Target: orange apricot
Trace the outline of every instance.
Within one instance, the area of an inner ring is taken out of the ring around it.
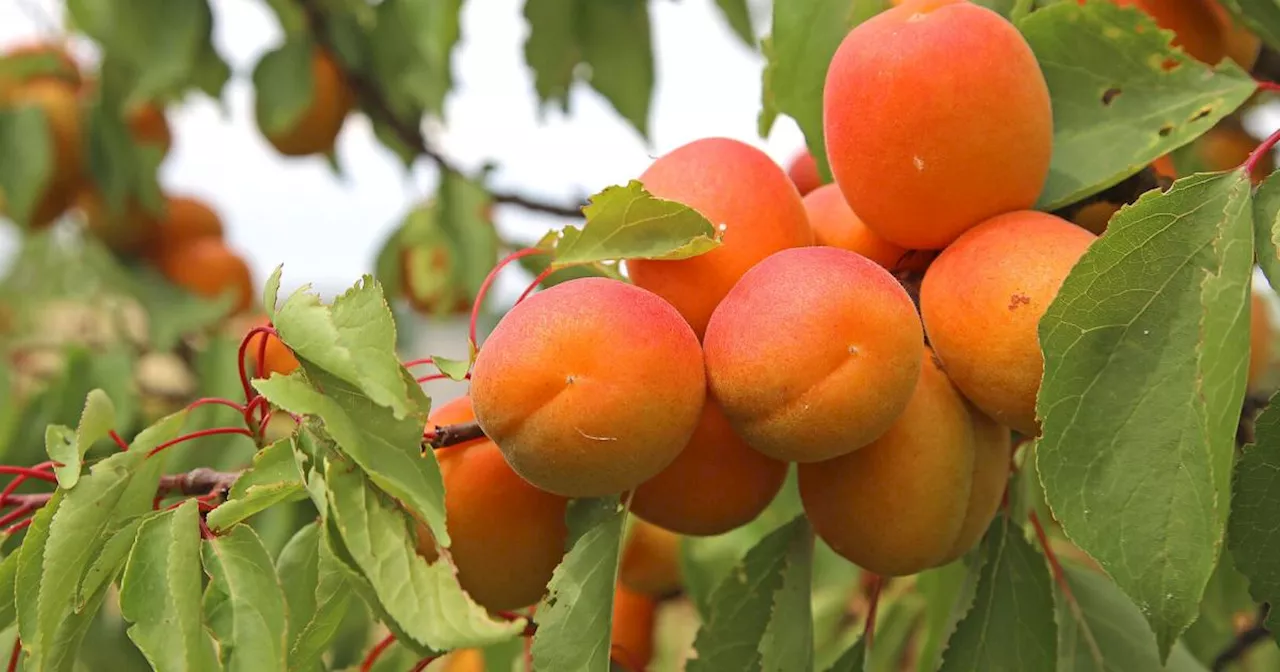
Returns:
[[[59,78],[41,77],[26,81],[6,93],[2,104],[8,107],[18,108],[35,107],[42,111],[47,122],[51,146],[50,167],[43,189],[30,218],[30,223],[37,227],[47,226],[64,213],[75,201],[84,171],[83,129],[75,89],[72,84]]]
[[[1219,2],[1207,2],[1222,28],[1224,44],[1226,55],[1234,61],[1242,68],[1250,71],[1256,63],[1261,49],[1261,39],[1243,23],[1239,21]]]
[[[664,470],[687,444],[699,420],[706,393],[706,381],[698,339],[674,307],[653,293],[618,280],[580,277],[538,292],[514,307],[500,321],[480,349],[473,369],[471,393],[478,422],[517,473],[539,488],[568,497],[594,497],[629,490]]]
[[[101,240],[111,249],[122,254],[133,254],[144,250],[155,237],[159,222],[159,214],[148,211],[136,197],[128,197],[120,210],[112,210],[103,193],[90,183],[79,190],[75,204],[84,215],[88,231]]]
[[[1259,141],[1249,134],[1237,120],[1224,120],[1197,139],[1193,147],[1205,170],[1213,172],[1231,170],[1242,165],[1259,145]],[[1256,185],[1275,170],[1274,152],[1269,151],[1261,157],[1251,178]]]
[[[247,366],[250,374],[259,377],[270,377],[274,372],[283,375],[287,375],[299,368],[300,364],[292,350],[277,337],[266,334],[259,334],[251,338],[246,352]],[[263,359],[263,370],[260,376],[257,372],[258,355],[264,338],[266,339],[265,351]],[[267,318],[261,317],[254,326],[266,326],[268,322]]]
[[[680,557],[680,538],[678,534],[636,518],[633,521],[621,554],[619,565],[619,581],[630,590],[654,597],[664,597],[679,591],[683,585]]]
[[[1170,180],[1176,180],[1178,177],[1171,155],[1166,154],[1157,158],[1150,164],[1152,169],[1158,177],[1164,178]]]
[[[889,270],[896,270],[908,254],[908,250],[885,240],[869,229],[849,206],[838,186],[829,183],[814,190],[804,197],[804,202],[817,245],[837,247],[856,252]]]
[[[795,155],[788,166],[787,173],[801,195],[804,196],[823,185],[817,166],[815,157],[806,149],[799,152]]]
[[[1247,387],[1251,391],[1258,391],[1265,378],[1271,363],[1272,326],[1269,309],[1266,299],[1255,289],[1251,294],[1250,313],[1250,353],[1248,363]]]
[[[485,672],[487,667],[483,650],[471,648],[455,650],[441,659],[441,666],[438,672]]]
[[[216,211],[203,201],[194,197],[181,195],[166,196],[163,213],[160,217],[153,236],[149,243],[148,253],[153,257],[160,257],[197,239],[205,238],[222,239],[224,231],[222,222]]]
[[[924,276],[920,296],[921,313],[929,341],[954,384],[980,409],[1001,424],[1033,437],[1040,432],[1034,409],[1044,365],[1038,338],[1038,323],[1070,270],[1097,236],[1058,217],[1037,211],[1020,211],[994,217],[964,234],[938,256]]]
[[[126,113],[126,122],[135,141],[141,144],[149,144],[159,147],[162,155],[167,154],[172,144],[172,132],[162,106],[154,103],[146,103],[139,106]]]
[[[612,612],[610,658],[623,666],[627,670],[639,671],[647,669],[653,654],[657,606],[655,598],[629,590],[624,586],[618,585],[615,592]]]
[[[733,429],[718,402],[709,396],[704,404],[700,420],[688,444],[667,468],[638,487],[632,496],[631,512],[646,521],[681,534],[704,536],[720,534],[744,525],[757,517],[769,504],[780,490],[786,475],[787,464],[752,449]]]
[[[723,138],[706,138],[686,144],[657,159],[639,178],[647,190],[657,197],[678,201],[695,209],[723,231],[722,245],[706,253],[685,260],[629,260],[626,266],[632,282],[668,300],[687,320],[701,338],[712,312],[746,270],[779,249],[810,245],[813,238],[799,193],[782,169],[762,151],[739,141]]]
[[[991,10],[964,0],[908,0],[858,25],[843,40],[831,62],[824,88],[824,123],[826,147],[834,177],[852,210],[880,237],[908,249],[941,249],[968,229],[989,217],[1034,205],[1048,176],[1053,128],[1048,88],[1032,50],[1012,23]]]
[[[458,569],[459,583],[479,604],[490,610],[514,610],[532,605],[542,597],[557,565],[563,557],[568,532],[565,522],[567,499],[535,488],[511,470],[494,442],[482,438],[435,451],[445,486],[446,522],[452,542],[449,551]],[[442,426],[473,421],[475,417],[470,397],[461,397],[432,411],[428,422]],[[434,540],[425,526],[418,526],[418,552],[430,562],[438,558]]]
[[[974,459],[970,495],[961,528],[946,557],[938,564],[946,564],[964,555],[980,541],[1000,507],[1009,480],[1013,447],[1011,432],[969,404],[974,446]]]
[[[196,295],[213,299],[228,293],[236,297],[231,309],[236,313],[243,312],[253,305],[254,286],[251,271],[244,260],[217,238],[201,238],[170,252],[158,260],[159,269],[171,282]]]
[[[78,63],[62,45],[45,41],[37,41],[25,43],[9,48],[0,57],[8,63],[6,74],[0,77],[0,92],[6,91],[13,86],[36,79],[55,79],[69,84],[74,88],[82,85],[82,74]]]
[[[1217,64],[1226,54],[1226,28],[1213,8],[1214,0],[1111,0],[1117,5],[1123,7],[1133,6],[1146,13],[1162,28],[1174,32],[1172,44],[1180,47],[1194,58],[1210,65]],[[1084,0],[1078,0],[1082,5]]]
[[[746,273],[712,315],[703,344],[710,389],[735,430],[751,447],[774,459],[801,462],[823,461],[860,448],[885,432],[906,406],[919,376],[923,338],[921,324],[909,295],[887,271],[859,254],[833,247],[811,247],[783,250],[762,261]]]
[[[803,508],[817,535],[842,556],[866,570],[884,576],[906,576],[942,564],[961,531],[970,499],[975,450],[971,417],[964,398],[956,390],[927,348],[921,347],[924,355],[918,382],[906,407],[887,432],[870,444],[848,454],[823,462],[798,465],[798,482]]]
[[[1121,209],[1122,205],[1099,199],[1082,207],[1073,214],[1071,221],[1096,235],[1101,235],[1106,229],[1112,216]]]
[[[354,105],[354,96],[337,61],[327,52],[318,49],[312,59],[313,86],[311,103],[298,117],[291,127],[282,131],[265,134],[268,141],[282,154],[288,156],[301,156],[328,152],[332,149],[349,113]]]

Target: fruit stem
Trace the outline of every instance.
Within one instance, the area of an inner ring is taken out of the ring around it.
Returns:
[[[7,668],[7,672],[16,672],[21,652],[21,641],[19,637],[15,637],[15,639],[8,664]]]
[[[1280,84],[1264,80],[1255,80],[1256,83],[1259,90],[1275,92],[1280,92]]]
[[[402,363],[402,366],[407,369],[423,365],[435,364],[432,357],[421,358],[412,360]]]
[[[250,438],[255,438],[253,433],[249,429],[234,427],[221,427],[201,430],[189,433],[175,438],[159,445],[148,452],[148,457],[152,456],[171,446],[191,440],[208,436],[227,434],[238,434],[246,436]]]
[[[231,400],[215,397],[207,397],[198,399],[188,405],[186,410],[190,411],[202,406],[209,405],[220,405],[232,408],[242,413],[244,412],[245,406]]]
[[[369,672],[382,654],[389,647],[397,640],[394,634],[389,634],[372,648],[360,665],[360,672]]]
[[[1253,150],[1245,161],[1242,166],[1247,175],[1251,177],[1256,167],[1280,141],[1280,129],[1273,133]]]
[[[31,502],[24,502],[23,504],[3,516],[0,516],[0,526],[8,525],[20,519],[27,514],[40,508],[40,506]]]
[[[0,474],[12,474],[21,476],[27,478],[34,478],[46,481],[52,483],[56,483],[56,477],[48,472],[34,468],[5,465],[0,465]]]
[[[439,658],[441,656],[427,656],[417,662],[411,670],[411,672],[420,672],[426,668],[431,663]]]
[[[245,365],[245,359],[248,347],[255,335],[264,333],[263,347],[265,347],[266,337],[271,336],[279,337],[278,333],[272,326],[258,326],[249,330],[243,338],[238,350],[238,366],[240,379],[246,403],[252,401],[256,393],[251,387]],[[259,360],[264,358],[260,355]]]
[[[868,612],[866,621],[864,625],[864,633],[863,637],[866,644],[865,653],[869,657],[873,645],[878,605],[884,583],[884,579],[880,575],[872,574],[870,589],[869,604]]]
[[[9,498],[29,477],[24,474],[16,476],[0,493],[0,507],[9,505]],[[31,469],[37,471],[44,471],[56,465],[54,461],[46,461],[33,466]]]
[[[1066,579],[1065,573],[1057,556],[1050,545],[1047,534],[1036,511],[1032,509],[1028,514],[1028,518],[1034,529],[1040,546],[1049,564],[1055,581],[1064,596],[1075,619],[1081,624],[1085,623],[1082,611]],[[1099,647],[1089,627],[1079,628],[1084,634],[1086,643],[1090,648],[1093,659],[1100,662],[1104,660]]]
[[[518,298],[515,303],[518,304],[526,298],[548,277],[556,270],[550,264],[548,267],[538,274],[531,283]]]
[[[127,451],[129,447],[127,442],[113,429],[109,431],[109,435],[117,445],[123,451]]]
[[[0,532],[0,536],[7,537],[29,526],[33,521],[33,516],[26,519],[7,528]]]
[[[526,248],[512,253],[498,262],[485,278],[477,293],[472,309],[470,318],[469,333],[470,342],[473,347],[479,347],[476,334],[478,317],[486,294],[500,271],[510,263],[521,258],[548,252],[539,248]]]

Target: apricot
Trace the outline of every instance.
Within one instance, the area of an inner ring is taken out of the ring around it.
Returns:
[[[1088,204],[1076,211],[1072,216],[1072,222],[1097,235],[1101,235],[1106,229],[1112,216],[1122,208],[1121,204],[1100,200]]]
[[[712,315],[704,341],[706,369],[713,396],[720,403],[734,430],[753,448],[774,459],[799,462],[824,461],[863,447],[886,431],[908,403],[919,376],[923,332],[912,301],[901,285],[880,266],[856,253],[830,246],[787,249],[770,256],[747,272]]]
[[[704,403],[701,417],[688,444],[667,468],[635,489],[631,502],[631,513],[651,523],[681,534],[706,536],[724,533],[750,522],[766,508],[780,490],[786,475],[787,464],[752,449],[733,429],[718,402],[710,396]]]
[[[881,238],[908,249],[940,249],[983,220],[1002,213],[1031,207],[1037,200],[1048,175],[1053,129],[1048,89],[1033,52],[1013,24],[991,10],[963,0],[908,0],[856,26],[843,40],[831,62],[825,82],[823,102],[826,149],[834,177],[852,210]]]
[[[835,552],[868,571],[884,576],[906,576],[941,564],[953,547],[964,524],[970,496],[975,457],[972,422],[966,403],[927,348],[919,346],[917,352],[923,351],[923,364],[918,370],[918,382],[904,411],[884,434],[867,446],[829,461],[798,465],[798,484],[803,507],[816,532]]]
[[[1013,448],[1012,437],[1009,429],[1000,425],[970,405],[969,406],[974,447],[974,459],[970,495],[961,528],[946,557],[938,564],[946,564],[962,556],[976,546],[990,525],[1000,507],[1009,480]]]
[[[618,585],[615,592],[612,611],[610,655],[611,660],[623,666],[626,670],[639,672],[646,669],[653,656],[657,606],[655,598],[629,590],[624,586]]]
[[[251,338],[246,353],[247,369],[252,376],[266,378],[275,373],[282,375],[287,375],[299,368],[300,364],[292,350],[277,337],[266,334],[258,334]],[[257,371],[258,354],[262,346],[263,338],[267,339],[263,359],[263,372],[259,375]],[[268,322],[267,318],[261,317],[254,326],[266,326]]]
[[[674,307],[650,291],[609,278],[579,278],[540,291],[515,306],[500,321],[480,349],[472,373],[471,393],[479,425],[495,441],[515,472],[541,489],[568,497],[594,497],[628,490],[650,479],[671,464],[690,439],[699,420],[706,393],[706,381],[698,339]]]
[[[940,254],[925,274],[920,293],[921,313],[929,341],[954,384],[980,409],[1001,424],[1033,437],[1040,432],[1034,409],[1044,365],[1037,332],[1038,323],[1070,270],[1097,236],[1058,217],[1035,211],[1020,211],[994,217],[964,234]]]
[[[482,438],[435,451],[445,485],[445,516],[452,543],[449,550],[456,565],[460,584],[481,606],[491,610],[515,610],[535,604],[542,597],[553,572],[563,556],[568,533],[565,521],[567,499],[532,487],[509,467],[495,443]],[[475,421],[471,398],[464,395],[434,410],[428,421],[438,426]],[[437,557],[436,545],[426,526],[418,526],[418,553],[432,563]]]
[[[163,211],[148,246],[150,256],[158,258],[195,240],[203,238],[222,239],[224,231],[222,221],[216,212],[204,201],[190,196],[178,195],[171,195],[166,197]]]
[[[354,103],[354,96],[339,65],[330,54],[318,49],[313,56],[312,63],[313,88],[311,102],[288,129],[264,133],[267,139],[277,151],[286,156],[301,156],[328,152],[333,149],[335,142]]]
[[[21,44],[7,49],[1,57],[6,63],[5,73],[0,76],[0,93],[7,91],[10,87],[36,79],[55,79],[69,84],[74,88],[82,85],[82,74],[78,63],[61,44],[44,41],[38,41]]]
[[[1217,64],[1226,54],[1226,28],[1213,8],[1214,0],[1111,0],[1117,5],[1123,7],[1135,7],[1149,15],[1159,27],[1174,32],[1172,44],[1182,48],[1188,55],[1210,65]]]
[[[160,149],[162,155],[167,155],[172,145],[172,132],[162,107],[154,103],[145,103],[126,113],[126,123],[135,142],[142,144],[154,145]]]
[[[786,172],[799,192],[803,196],[819,188],[823,184],[814,156],[807,150],[802,150],[793,157]]]
[[[680,538],[678,534],[636,518],[632,524],[622,551],[619,566],[619,581],[630,590],[654,597],[664,597],[679,591],[683,585],[680,557]]]
[[[158,260],[159,269],[172,283],[198,296],[213,299],[228,293],[236,297],[232,307],[234,313],[243,312],[253,305],[254,286],[251,272],[245,261],[219,239],[202,237],[165,255]]]
[[[628,260],[626,269],[635,285],[650,290],[670,302],[687,320],[701,338],[712,312],[745,271],[777,250],[812,244],[813,237],[799,192],[781,168],[762,151],[739,141],[723,138],[706,138],[686,144],[657,159],[639,178],[647,190],[655,196],[680,202],[694,208],[723,231],[722,245],[706,253],[685,260]]]
[[[452,652],[442,659],[439,672],[486,672],[486,663],[483,651],[479,649],[460,649]]]
[[[1154,160],[1150,165],[1157,177],[1164,178],[1171,181],[1179,178],[1171,156],[1166,154]]]
[[[83,129],[75,89],[72,84],[58,78],[42,77],[29,80],[8,91],[3,102],[5,106],[15,108],[35,107],[41,110],[46,118],[51,146],[50,167],[41,194],[29,219],[32,226],[41,227],[49,225],[60,216],[74,203],[84,172]]]
[[[1235,19],[1225,7],[1218,2],[1206,2],[1217,19],[1222,31],[1226,55],[1247,71],[1252,69],[1256,63],[1261,49],[1261,40],[1257,35],[1241,22]]]
[[[1225,120],[1208,131],[1195,141],[1193,147],[1205,170],[1213,172],[1231,170],[1241,166],[1260,143],[1243,128],[1238,121]],[[1261,157],[1251,178],[1255,185],[1272,173],[1275,169],[1274,153],[1269,151]]]
[[[113,250],[122,254],[131,254],[143,252],[156,235],[159,224],[159,215],[146,209],[136,197],[129,196],[119,210],[113,210],[100,190],[92,185],[85,185],[78,193],[76,205],[84,214],[88,230]]]
[[[1269,308],[1266,299],[1255,289],[1251,294],[1250,313],[1250,352],[1248,364],[1247,386],[1250,391],[1258,391],[1265,378],[1271,363],[1271,351],[1272,327]]]
[[[804,202],[817,245],[837,247],[856,252],[889,270],[894,270],[907,258],[908,250],[885,240],[870,230],[849,206],[838,186],[829,183],[814,190],[804,197]]]

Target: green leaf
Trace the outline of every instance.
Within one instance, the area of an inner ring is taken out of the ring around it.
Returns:
[[[268,321],[274,322],[277,308],[279,290],[283,268],[283,264],[279,264],[274,269],[264,286],[262,297],[263,307],[267,317]]]
[[[533,72],[534,86],[539,99],[542,103],[559,102],[562,110],[568,112],[568,96],[574,77],[574,69],[580,61],[581,56],[576,36],[575,18],[579,0],[525,0],[523,14],[529,26],[529,33],[524,45],[525,60]]]
[[[1107,2],[1059,2],[1030,13],[1018,26],[1036,55],[1048,85],[1053,105],[1054,139],[1050,173],[1037,207],[1051,211],[1119,183],[1162,155],[1188,143],[1240,106],[1257,88],[1251,77],[1229,60],[1212,69],[1168,44],[1172,34],[1158,29],[1150,16],[1132,7],[1122,8]]]
[[[655,71],[648,4],[645,0],[611,0],[604,2],[593,0],[577,0],[577,36],[583,63],[589,67],[588,81],[642,136],[647,138]]]
[[[803,530],[793,533],[782,571],[783,583],[773,595],[768,624],[759,646],[763,670],[782,672],[812,671],[814,667],[814,633],[811,603],[812,571],[815,539],[806,523]],[[713,609],[713,618],[718,613]]]
[[[950,638],[956,625],[970,607],[975,596],[980,567],[976,570],[971,569],[962,559],[944,566],[924,571],[916,576],[916,588],[925,603],[925,609],[922,634],[924,640],[918,655],[917,672],[933,672],[940,664],[943,647]],[[961,606],[962,612],[956,615],[957,606]]]
[[[445,98],[452,85],[452,52],[460,37],[459,14],[463,0],[449,0],[423,3],[410,0],[384,0],[376,9],[376,24],[369,39],[372,60],[377,78],[382,84],[382,90],[389,94],[392,107],[397,110],[416,109],[427,110],[438,117],[443,116]]]
[[[1280,48],[1280,6],[1272,0],[1219,0],[1222,5],[1230,10],[1234,16],[1242,18],[1247,27],[1272,48]]]
[[[272,561],[256,532],[248,525],[236,525],[224,534],[204,541],[201,550],[203,566],[210,579],[204,593],[203,608],[207,626],[219,644],[219,656],[224,669],[232,672],[268,669],[287,670],[286,609],[283,592]]]
[[[1050,575],[1044,560],[1025,539],[1020,529],[1003,514],[994,520],[982,544],[986,558],[977,587],[976,598],[971,609],[959,623],[943,656],[942,672],[978,670],[1054,670],[1057,662],[1057,637]]]
[[[12,109],[0,109],[0,154],[8,158],[0,164],[0,210],[7,217],[20,224],[30,224],[38,203],[48,186],[54,166],[52,134],[47,117],[40,108],[33,106],[22,106]]]
[[[1039,337],[1046,361],[1037,408],[1044,430],[1036,449],[1037,467],[1051,509],[1072,541],[1096,560],[1140,607],[1157,634],[1162,659],[1192,619],[1216,560],[1226,520],[1234,439],[1244,391],[1248,339],[1247,308],[1252,265],[1249,179],[1240,171],[1182,178],[1166,193],[1151,191],[1112,218],[1107,234],[1095,242],[1069,275],[1040,323]]]
[[[1254,193],[1253,206],[1253,213],[1255,248],[1257,262],[1272,286],[1280,286],[1280,226],[1277,226],[1280,213],[1280,172],[1269,174]]]
[[[584,208],[586,223],[580,228],[571,225],[548,233],[537,245],[553,253],[555,266],[595,263],[620,259],[684,259],[702,254],[720,245],[718,230],[708,219],[692,208],[677,202],[655,197],[648,193],[639,181],[632,180],[625,186],[610,186],[591,198],[591,203]]]
[[[433,452],[422,453],[421,441],[426,423],[425,413],[417,412],[414,417],[397,421],[388,409],[379,407],[335,379],[319,374],[314,378],[328,393],[323,395],[296,375],[254,381],[254,387],[272,402],[293,413],[314,415],[322,420],[328,433],[343,451],[356,462],[376,485],[398,499],[428,526],[438,543],[447,547],[451,541],[445,524],[443,480]]]
[[[17,618],[16,605],[16,588],[15,584],[20,556],[19,552],[15,551],[4,558],[0,563],[0,629],[7,629],[15,623]]]
[[[154,670],[218,670],[212,644],[204,630],[200,608],[201,589],[199,512],[196,502],[188,500],[175,510],[150,518],[140,526],[120,584],[120,607],[123,617],[132,623],[127,635],[140,649]]]
[[[860,639],[841,656],[828,670],[828,672],[863,672],[866,655],[865,648],[865,641]]]
[[[788,587],[794,588],[792,575],[805,558],[811,557],[812,533],[804,517],[797,518],[764,537],[743,559],[718,586],[712,596],[709,613],[695,640],[696,658],[689,661],[688,672],[700,672],[725,669],[744,670],[780,669],[781,661],[764,647],[778,635],[772,631],[776,627],[785,628],[795,623],[773,625],[775,601],[778,593]],[[792,661],[798,670],[811,669],[812,659],[806,655],[804,660]],[[790,618],[810,619],[807,605],[802,614],[790,614]],[[803,632],[812,632],[807,625]]]
[[[32,521],[23,538],[23,543],[16,552],[18,559],[14,584],[15,608],[20,636],[24,644],[24,649],[30,653],[38,642],[39,626],[39,600],[45,551],[47,548],[51,521],[61,505],[67,491],[55,490],[50,500],[32,517]]]
[[[106,437],[116,424],[116,412],[111,400],[102,389],[89,391],[79,425],[74,433],[66,427],[51,424],[46,431],[46,446],[50,459],[63,465],[53,469],[61,488],[72,489],[80,479],[83,456],[95,442]]]
[[[756,43],[756,39],[749,9],[746,0],[716,0],[717,5],[731,29],[747,46],[754,47]]]
[[[81,456],[76,443],[76,432],[70,428],[63,425],[51,424],[46,427],[45,438],[45,446],[49,459],[64,466],[55,466],[54,470],[60,487],[69,488],[66,481],[78,481],[81,465],[80,460]],[[69,475],[74,473],[74,478]]]
[[[303,287],[293,294],[278,308],[274,324],[282,340],[302,361],[309,374],[313,368],[319,368],[354,386],[378,405],[392,409],[397,420],[405,418],[411,411],[406,380],[396,352],[396,331],[393,316],[383,296],[380,284],[368,274],[359,282],[327,306],[321,304],[320,297]]]
[[[275,505],[305,499],[306,495],[302,474],[294,455],[291,439],[285,438],[274,443],[254,454],[252,467],[239,476],[232,487],[227,501],[208,513],[206,519],[210,529],[217,533]]]
[[[390,499],[376,490],[360,471],[347,464],[330,462],[326,474],[332,519],[356,566],[369,583],[381,608],[418,644],[436,650],[483,646],[512,636],[524,628],[523,618],[509,622],[493,619],[463,591],[456,578],[456,568],[443,557],[431,565],[418,554],[410,518]]]
[[[271,136],[286,134],[293,129],[312,104],[315,93],[315,80],[312,66],[314,48],[309,39],[293,39],[264,54],[254,68],[252,76],[254,88],[254,110],[256,122],[264,134]]]
[[[310,523],[297,532],[279,556],[276,566],[284,588],[289,617],[289,670],[298,672],[314,670],[337,633],[350,604],[353,593],[342,570],[324,545],[318,523]]]
[[[470,359],[451,359],[436,355],[432,355],[432,363],[439,371],[450,379],[456,381],[460,381],[465,380],[468,373],[473,362],[475,349],[472,346],[473,357]]]
[[[77,600],[74,608],[79,611],[105,586],[114,581],[126,562],[133,548],[138,530],[143,523],[153,517],[160,516],[162,512],[154,511],[130,519],[113,533],[86,571],[77,590]]]
[[[1280,566],[1276,560],[1280,545],[1280,532],[1275,523],[1275,512],[1280,504],[1280,404],[1274,395],[1269,406],[1258,418],[1255,425],[1256,443],[1246,447],[1236,464],[1233,482],[1234,495],[1232,499],[1227,542],[1237,569],[1249,579],[1249,592],[1257,602],[1270,602],[1273,606],[1266,625],[1280,642],[1280,610],[1273,605],[1280,605]]]

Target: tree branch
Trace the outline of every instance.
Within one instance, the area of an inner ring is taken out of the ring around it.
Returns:
[[[435,450],[486,437],[477,422],[472,422],[441,426],[438,426],[428,438],[424,439],[423,446],[424,450],[429,449]]]
[[[222,472],[207,468],[198,468],[188,472],[161,476],[157,492],[160,497],[173,494],[194,495],[202,495],[229,490],[244,471]],[[10,495],[3,501],[3,507],[13,506],[35,508],[42,506],[52,497],[52,492],[21,495]]]
[[[1227,669],[1230,664],[1243,658],[1253,646],[1270,637],[1270,632],[1264,624],[1270,612],[1270,607],[1269,603],[1263,603],[1259,608],[1254,626],[1238,634],[1232,644],[1215,658],[1211,669],[1215,672],[1220,672]]]
[[[399,141],[433,162],[440,170],[464,174],[445,157],[431,147],[417,123],[402,119],[395,113],[386,97],[374,81],[344,63],[338,62],[346,79],[359,102],[361,109],[374,121],[382,124],[392,131]],[[571,206],[544,201],[520,194],[490,191],[494,203],[514,205],[529,210],[569,218],[581,218],[583,203]],[[306,17],[311,34],[318,44],[337,57],[330,35],[327,16],[316,0],[297,0]]]

